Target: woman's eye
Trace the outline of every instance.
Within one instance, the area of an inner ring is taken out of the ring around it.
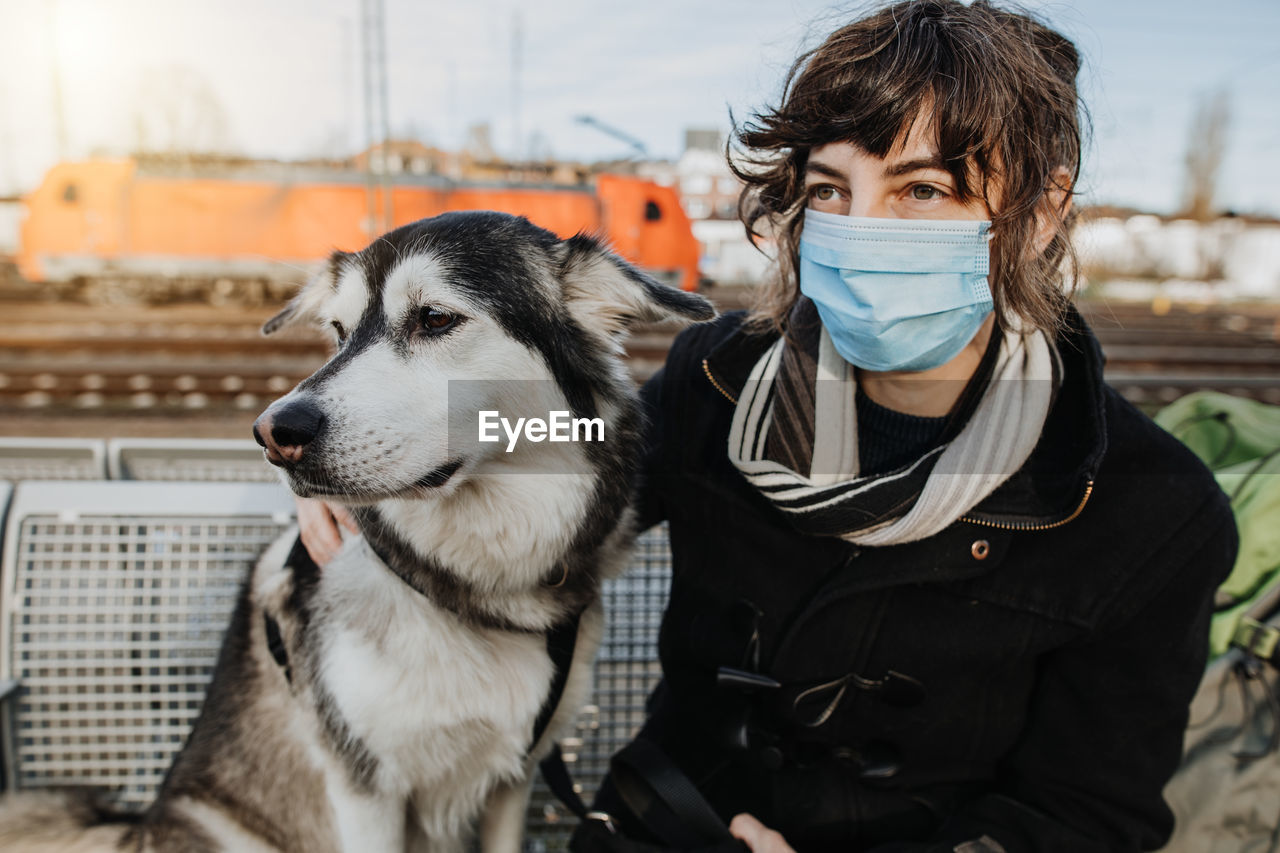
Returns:
[[[332,321],[331,325],[337,336],[339,343],[345,341],[346,337],[346,332],[342,324],[337,321]]]
[[[429,335],[441,335],[449,331],[460,322],[461,316],[430,306],[420,308],[419,315],[419,325],[422,330]]]
[[[811,189],[810,194],[813,199],[821,201],[829,201],[834,199],[838,196],[838,192],[834,187],[827,185],[822,185]]]
[[[937,188],[929,185],[921,184],[916,184],[911,189],[911,195],[914,200],[928,201],[937,199],[942,197],[942,192]]]

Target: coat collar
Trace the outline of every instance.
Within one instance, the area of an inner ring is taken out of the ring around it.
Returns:
[[[1041,439],[1023,467],[961,519],[971,523],[1010,530],[1035,530],[1060,526],[1074,519],[1084,508],[1092,492],[1093,481],[1106,449],[1105,387],[1102,376],[1104,360],[1097,339],[1074,306],[1068,306],[1055,341],[1063,366],[1063,380],[1042,432]],[[752,332],[740,325],[709,352],[702,364],[706,377],[721,394],[736,403],[754,365],[779,336],[778,331]]]

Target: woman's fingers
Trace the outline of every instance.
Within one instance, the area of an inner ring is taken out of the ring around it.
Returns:
[[[320,566],[327,564],[337,553],[342,545],[342,537],[338,527],[339,522],[354,530],[354,523],[349,513],[343,508],[334,506],[320,500],[297,497],[296,502],[300,538],[309,555]]]
[[[339,525],[352,533],[360,533],[359,529],[353,515],[346,507],[335,504],[327,504],[328,507],[333,517]]]
[[[768,828],[750,814],[742,813],[734,817],[729,826],[730,833],[745,843],[753,853],[796,853],[793,849],[778,832]]]

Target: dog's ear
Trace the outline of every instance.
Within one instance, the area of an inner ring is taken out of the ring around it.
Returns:
[[[686,292],[661,284],[609,250],[593,237],[579,234],[560,244],[562,252],[560,278],[571,315],[587,329],[601,331],[611,338],[620,338],[633,323],[672,320],[685,322],[709,320],[716,315],[710,302],[698,294]]]
[[[314,271],[292,300],[278,313],[265,322],[261,330],[263,335],[271,335],[281,329],[299,322],[313,322],[319,319],[319,309],[325,299],[333,293],[336,287],[337,275],[343,260],[350,257],[349,253],[335,251],[323,265]]]
[[[303,312],[301,304],[303,297],[309,287],[305,284],[302,290],[279,312],[267,320],[261,328],[261,334],[270,335],[287,326],[291,325],[298,320]]]

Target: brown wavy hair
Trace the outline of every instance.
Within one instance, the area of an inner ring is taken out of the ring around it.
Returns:
[[[991,284],[998,317],[1017,317],[1040,329],[1055,330],[1079,278],[1069,231],[1075,213],[1069,202],[1080,172],[1084,112],[1074,84],[1081,60],[1072,42],[1022,10],[998,8],[983,0],[967,5],[951,0],[908,0],[887,7],[835,30],[820,46],[799,56],[786,78],[779,107],[764,110],[736,129],[727,151],[733,172],[747,185],[739,201],[739,216],[753,241],[773,240],[778,253],[773,277],[760,287],[750,326],[785,330],[786,317],[799,296],[797,248],[805,211],[804,175],[810,150],[832,142],[850,142],[882,158],[922,119],[932,121],[940,157],[953,178],[961,202],[981,198],[992,208]],[[1037,212],[1049,217],[1055,232],[1043,253],[1034,251]],[[1057,205],[1047,193],[1052,186],[1062,191]],[[999,209],[991,204],[992,187],[998,187]]]

